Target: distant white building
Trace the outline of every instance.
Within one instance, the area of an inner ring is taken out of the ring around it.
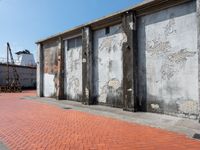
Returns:
[[[22,51],[20,51],[16,53],[17,57],[17,59],[15,63],[17,64],[15,65],[28,66],[36,66],[35,60],[33,54],[29,52],[31,51],[26,50]]]
[[[13,57],[17,59],[14,60],[14,66],[9,58],[9,67],[7,64],[7,58],[1,58],[0,56],[0,86],[5,86],[7,85],[7,81],[8,75],[11,80],[14,78],[13,69],[14,68],[15,68],[19,76],[19,80],[21,85],[23,89],[35,89],[36,87],[36,65],[33,54],[32,54],[27,50],[23,50],[25,51],[20,51],[16,53],[15,53],[17,57]],[[9,72],[8,74],[8,70],[9,68]]]

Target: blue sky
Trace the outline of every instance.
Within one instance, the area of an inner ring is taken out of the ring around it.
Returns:
[[[36,47],[35,43],[38,39],[44,38],[56,33],[61,32],[72,27],[85,23],[120,10],[124,9],[142,1],[143,0],[0,0],[0,57],[6,57],[6,41],[10,42],[12,50],[15,52],[19,50],[27,49],[36,55]]]

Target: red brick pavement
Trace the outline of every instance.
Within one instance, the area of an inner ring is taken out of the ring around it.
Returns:
[[[69,150],[85,150],[89,149],[93,150],[97,149],[104,150],[108,149],[121,150],[200,150],[200,142],[175,133],[136,124],[132,124],[117,120],[89,114],[72,110],[63,110],[59,108],[45,104],[21,99],[21,97],[28,95],[34,95],[34,92],[25,92],[27,93],[15,94],[0,94],[0,141],[2,141],[12,150]]]

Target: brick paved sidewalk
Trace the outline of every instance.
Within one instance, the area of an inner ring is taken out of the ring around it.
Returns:
[[[0,94],[0,141],[4,142],[11,150],[44,150],[42,149],[51,150],[63,150],[72,149],[76,150],[83,149],[99,149],[103,150],[107,149],[122,150],[126,149],[135,150],[155,150],[159,149],[166,150],[200,150],[200,142],[195,140],[190,139],[183,135],[179,135],[175,133],[136,124],[134,124],[112,119],[72,110],[66,110],[37,102],[22,100],[21,97],[36,94],[33,92],[25,92],[27,93],[15,94]]]

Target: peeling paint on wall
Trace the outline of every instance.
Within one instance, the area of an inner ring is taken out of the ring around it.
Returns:
[[[177,73],[178,73],[183,69],[184,69],[188,59],[195,56],[196,52],[191,52],[186,50],[188,49],[181,49],[181,50],[175,53],[171,53],[165,56],[168,57],[165,60],[165,61],[161,67],[161,69],[162,79],[164,80],[168,79],[168,80],[172,78]]]
[[[198,114],[198,110],[199,110],[198,106],[198,102],[197,102],[193,100],[183,100],[185,101],[181,100],[183,101],[178,101],[177,103],[179,106],[178,110],[180,113],[187,114],[193,114],[191,115],[195,114]]]
[[[58,79],[57,75],[58,69],[58,55],[59,41],[52,41],[54,42],[44,44],[43,46],[44,56],[44,89],[44,96],[47,97],[55,97],[56,95]]]
[[[168,36],[172,34],[176,34],[175,24],[176,26],[175,22],[176,23],[174,18],[174,14],[172,13],[170,16],[171,20],[170,18],[168,23],[164,28],[165,31],[164,32],[166,36]]]
[[[118,20],[118,15],[112,17],[123,23],[117,25],[97,30],[96,25],[104,23],[105,26],[111,24],[106,19],[96,23],[78,28],[68,33],[64,33],[59,36],[60,40],[65,36],[78,33],[81,35],[81,29],[83,39],[82,48],[79,40],[79,48],[72,44],[70,49],[68,46],[68,40],[65,41],[65,55],[65,67],[63,71],[63,66],[59,65],[59,75],[60,79],[64,76],[65,80],[65,96],[71,100],[81,101],[85,104],[96,104],[97,102],[117,107],[124,107],[123,110],[136,111],[147,111],[161,113],[180,115],[198,118],[199,113],[198,67],[199,69],[198,59],[197,40],[197,26],[196,5],[195,1],[189,1],[179,5],[171,6],[159,11],[156,9],[155,13],[146,14],[146,11],[150,11],[149,8],[139,16],[140,11],[131,10],[121,13],[121,20]],[[53,41],[57,36],[56,37],[41,44],[41,50],[44,46],[44,96],[54,96],[56,92],[60,94],[61,90],[57,90],[57,83],[61,84],[62,80],[58,81],[58,49],[61,50],[63,46],[59,41]],[[43,63],[41,63],[39,73],[43,71],[42,67]],[[41,53],[41,58],[43,58],[43,53]],[[41,84],[43,77],[41,76]]]
[[[150,41],[147,41],[147,52],[150,53],[151,56],[155,56],[159,55],[162,56],[166,54],[166,53],[170,51],[169,50],[171,47],[170,43],[168,42],[170,41],[162,41],[158,38],[159,39],[154,39]]]
[[[89,98],[89,92],[88,88],[85,88],[85,92],[86,98]]]
[[[164,113],[187,113],[192,112],[198,114],[198,66],[197,43],[197,38],[196,9],[195,2],[193,1],[152,14],[144,16],[139,19],[139,38],[138,36],[139,44],[139,68],[140,72],[139,77],[142,82],[140,85],[140,95],[144,94],[144,87],[146,87],[148,111]],[[181,100],[185,103],[176,103]],[[187,105],[192,103],[191,108]]]
[[[123,43],[127,41],[126,35],[125,34],[122,29],[121,25],[118,25],[110,27],[110,33],[106,35],[105,30],[105,29],[98,30],[94,32],[94,46],[95,58],[97,61],[96,66],[95,66],[98,78],[96,76],[96,86],[98,86],[97,91],[98,89],[98,101],[101,103],[106,103],[113,106],[122,105],[122,85],[123,73],[122,62],[123,64],[122,55],[122,49]]]
[[[79,101],[81,101],[82,93],[82,47],[77,47],[70,49],[68,49],[67,39],[65,42],[65,70],[66,74],[65,75],[65,94],[67,97],[67,99]]]
[[[108,82],[108,87],[113,88],[111,89],[118,90],[116,89],[120,88],[121,84],[119,80],[115,79],[113,79]]]

